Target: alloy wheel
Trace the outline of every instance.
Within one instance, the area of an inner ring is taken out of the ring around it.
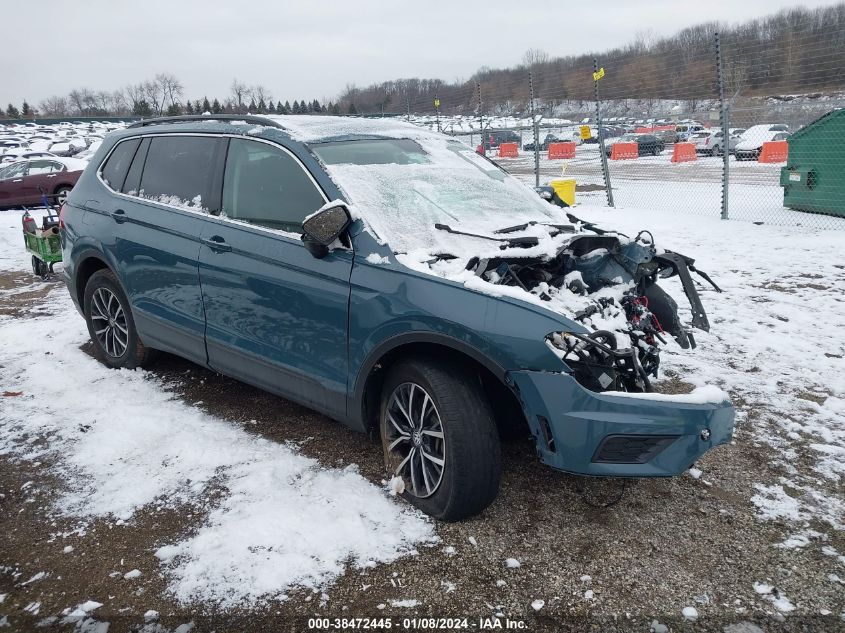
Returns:
[[[126,351],[128,343],[128,329],[124,309],[116,295],[109,288],[101,287],[94,292],[91,299],[91,317],[94,333],[105,352],[112,358],[121,358]]]
[[[388,400],[385,413],[384,440],[390,464],[397,464],[393,474],[402,477],[409,493],[418,498],[425,498],[434,494],[441,483],[446,465],[445,439],[441,420],[434,401],[423,387],[412,382],[405,382],[395,387]]]

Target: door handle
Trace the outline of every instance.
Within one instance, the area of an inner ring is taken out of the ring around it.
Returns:
[[[17,182],[22,182],[22,179],[20,178],[16,179],[13,179],[12,182],[19,183]]]
[[[56,176],[56,174],[49,174],[45,177],[50,178],[55,178]]]
[[[127,219],[125,211],[122,209],[117,209],[109,214],[116,223],[124,223]]]
[[[214,252],[232,252],[232,247],[226,243],[224,238],[215,234],[209,238],[204,238],[200,241],[210,248]]]

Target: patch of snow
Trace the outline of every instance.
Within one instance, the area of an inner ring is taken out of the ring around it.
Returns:
[[[702,475],[702,471],[701,470],[697,468],[691,467],[687,471],[690,476],[695,479],[699,479]]]
[[[389,260],[387,257],[381,256],[375,253],[371,253],[366,257],[366,261],[371,264],[377,265],[388,264]]]
[[[474,536],[469,536],[468,538],[468,542],[475,547],[479,546],[478,545],[477,541]]]
[[[54,472],[68,484],[58,497],[57,510],[86,520],[109,516],[131,522],[134,512],[159,499],[166,508],[203,501],[207,485],[220,480],[228,491],[200,527],[182,540],[164,544],[157,553],[167,573],[169,590],[178,601],[211,600],[227,605],[279,595],[291,586],[324,587],[345,572],[347,565],[362,566],[368,561],[388,563],[416,551],[415,544],[436,541],[432,523],[406,504],[397,503],[361,476],[353,465],[342,469],[326,468],[286,445],[247,433],[237,424],[210,415],[173,397],[163,382],[143,371],[110,371],[78,348],[88,340],[88,331],[63,288],[48,295],[51,311],[64,314],[62,328],[54,328],[55,316],[20,319],[0,318],[0,380],[8,390],[63,394],[56,406],[31,397],[5,398],[0,423],[0,451],[25,460],[55,458]],[[20,229],[14,225],[0,229],[0,247],[14,237],[14,251],[24,251],[17,245]],[[30,264],[16,253],[5,256],[0,248],[0,262],[12,260],[18,270]],[[51,354],[51,363],[31,363],[31,358]],[[32,337],[31,332],[50,328],[51,337]],[[107,415],[103,415],[102,401],[112,402]],[[49,436],[45,446],[32,439]]]
[[[143,574],[142,573],[139,569],[134,569],[125,573],[122,578],[129,580],[130,579],[134,579],[139,577]]]
[[[505,561],[506,566],[509,568],[519,568],[521,565],[520,561],[514,558],[507,558]]]
[[[542,609],[545,605],[545,601],[541,599],[534,599],[536,600],[532,601],[531,606],[535,611],[538,611]]]
[[[695,621],[699,618],[699,613],[697,609],[691,606],[687,606],[682,609],[682,614],[685,620],[691,621]]]
[[[669,633],[669,628],[665,625],[656,620],[653,620],[650,625],[650,633]]]
[[[416,607],[420,604],[418,600],[414,599],[404,599],[400,600],[391,600],[390,603],[392,607],[399,608],[412,608]]]
[[[73,551],[74,551],[74,547],[72,545],[68,545],[63,548],[63,553],[69,553]]]

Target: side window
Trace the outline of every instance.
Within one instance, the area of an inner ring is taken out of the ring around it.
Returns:
[[[212,183],[216,161],[216,150],[219,140],[215,137],[189,136],[173,136],[152,137],[144,164],[139,193],[141,197],[180,207],[194,209],[208,209],[211,198]]]
[[[40,160],[33,160],[29,162],[29,167],[27,175],[31,176],[34,175],[40,175],[50,173],[53,171],[52,165],[52,161]]]
[[[139,193],[141,177],[146,157],[150,143],[150,138],[148,137],[143,139],[135,155],[128,172],[123,186],[121,192],[130,195],[137,196]]]
[[[140,139],[131,139],[131,140],[119,142],[113,150],[106,161],[101,170],[101,175],[104,182],[112,189],[116,191],[120,191],[130,164],[140,142]]]
[[[18,178],[26,175],[27,167],[27,162],[19,162],[11,165],[3,170],[2,179]]]
[[[299,233],[303,219],[324,205],[324,197],[312,181],[302,165],[295,159],[277,147],[256,141],[241,139],[231,139],[229,147],[224,177],[222,213],[226,216],[269,228]]]

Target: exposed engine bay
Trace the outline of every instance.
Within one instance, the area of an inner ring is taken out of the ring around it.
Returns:
[[[696,269],[692,258],[670,251],[658,251],[651,233],[643,230],[632,239],[618,232],[605,230],[566,213],[571,225],[551,225],[547,227],[552,234],[573,233],[553,256],[520,257],[510,248],[508,256],[487,258],[472,257],[465,268],[488,283],[518,287],[546,301],[552,301],[564,290],[587,299],[584,307],[571,316],[592,331],[588,334],[561,333],[551,336],[546,342],[572,370],[574,376],[582,386],[594,391],[648,392],[652,390],[650,379],[658,377],[660,362],[660,345],[665,345],[671,335],[683,349],[696,348],[696,342],[691,328],[683,324],[676,301],[658,285],[658,278],[678,277],[692,309],[691,327],[709,332],[709,322],[691,273],[696,273],[717,291],[722,292],[706,273]],[[502,239],[510,247],[530,247],[537,242],[529,238]],[[519,225],[495,231],[501,235],[521,231],[527,225]],[[439,225],[439,229],[457,233],[447,226]],[[601,327],[613,322],[614,328]]]

